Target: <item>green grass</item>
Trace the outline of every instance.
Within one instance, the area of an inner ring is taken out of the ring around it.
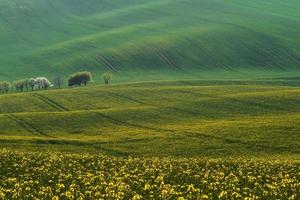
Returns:
[[[14,93],[0,96],[0,134],[1,138],[0,147],[12,149],[46,151],[51,150],[73,152],[101,152],[114,155],[185,156],[207,156],[276,155],[299,154],[300,138],[300,98],[299,79],[294,79],[243,81],[239,80],[225,81],[178,81],[150,82],[104,86],[97,86],[23,93]]]
[[[14,79],[42,75],[52,78],[58,72],[65,75],[81,70],[88,70],[94,72],[96,81],[100,78],[99,73],[108,70],[113,67],[116,71],[114,77],[116,82],[150,80],[169,80],[207,78],[239,78],[263,76],[289,76],[299,74],[300,54],[299,28],[300,24],[300,3],[295,0],[282,1],[278,0],[265,1],[253,0],[240,1],[236,0],[155,0],[151,1],[141,0],[102,0],[73,1],[67,0],[38,1],[30,0],[1,0],[0,7],[0,79]]]

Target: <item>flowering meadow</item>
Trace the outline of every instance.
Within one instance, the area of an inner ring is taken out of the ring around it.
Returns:
[[[182,158],[124,158],[102,155],[55,153],[20,153],[3,150],[0,155],[0,199],[46,199],[55,200],[60,199],[64,200],[73,199],[174,199],[182,200],[187,199],[300,199],[300,160],[294,159],[252,159],[242,158],[234,159],[192,158],[188,159]]]

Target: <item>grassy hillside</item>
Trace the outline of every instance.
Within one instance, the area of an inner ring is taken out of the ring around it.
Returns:
[[[81,88],[54,90],[16,94],[0,95],[0,123],[1,147],[12,148],[48,150],[53,149],[57,150],[102,152],[115,155],[176,155],[181,156],[188,155],[192,156],[207,155],[250,155],[299,154],[300,137],[300,110],[299,87],[299,80],[286,80],[281,82],[265,81],[211,81],[159,82],[139,83],[126,85],[96,86]]]
[[[30,0],[0,0],[0,79],[13,79],[36,75],[45,75],[51,78],[58,72],[66,75],[72,72],[80,70],[88,70],[99,73],[108,70],[115,71],[116,81],[124,81],[158,79],[167,79],[209,77],[217,78],[224,77],[272,76],[279,75],[289,76],[299,72],[300,56],[300,28],[299,2],[295,0],[282,1],[278,0],[263,1],[255,0],[246,0],[242,1],[234,0],[155,0],[151,1],[141,0],[88,0],[84,1],[76,0],[42,0],[38,1]]]

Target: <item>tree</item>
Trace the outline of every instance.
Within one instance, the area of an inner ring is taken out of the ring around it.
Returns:
[[[32,91],[34,90],[36,83],[36,79],[35,78],[31,78],[28,80],[28,84]]]
[[[35,88],[36,86],[39,90],[42,89],[48,89],[48,88],[53,86],[49,80],[45,77],[37,77],[35,80]]]
[[[1,82],[0,85],[0,92],[3,93],[8,93],[11,88],[11,83],[7,81],[3,81],[5,82]]]
[[[27,83],[26,79],[21,79],[23,80],[18,80],[14,82],[14,84],[16,91],[21,92],[23,92],[24,88],[25,88]]]
[[[112,78],[112,73],[108,72],[105,72],[102,76],[103,80],[106,85],[108,85]]]
[[[5,93],[8,93],[11,88],[11,83],[7,81],[4,81],[2,84],[3,89]]]
[[[48,88],[53,86],[49,80],[45,77],[39,77],[35,78],[25,79],[14,81],[14,84],[16,91],[21,92],[23,92],[25,88],[28,91],[30,87],[32,91],[36,89],[48,89]]]
[[[61,88],[63,85],[64,81],[61,75],[58,75],[54,77],[53,81],[53,85],[58,88]]]
[[[90,72],[82,72],[80,76],[80,79],[85,86],[87,85],[87,83],[91,81],[91,78],[92,76]]]
[[[88,82],[90,82],[92,80],[92,76],[90,72],[86,72],[86,71],[84,72],[78,72],[69,76],[68,81],[68,85],[71,86],[81,86],[83,84],[86,86]]]
[[[29,79],[24,79],[23,82],[24,82],[24,86],[27,92],[28,90],[29,92],[29,87],[30,87],[29,83]]]

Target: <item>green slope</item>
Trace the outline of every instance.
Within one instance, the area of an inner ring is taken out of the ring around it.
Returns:
[[[72,72],[80,70],[88,70],[99,73],[108,70],[116,71],[117,81],[147,80],[152,79],[193,78],[201,76],[212,77],[241,77],[261,75],[273,76],[278,74],[288,76],[299,72],[300,56],[300,28],[299,2],[294,0],[281,1],[277,0],[266,1],[250,0],[241,1],[235,0],[156,0],[152,1],[140,0],[118,0],[114,1],[104,0],[89,0],[85,1],[71,0],[0,0],[0,79],[11,79],[37,75],[45,75],[51,77],[58,72],[66,75]]]
[[[300,89],[291,85],[299,85],[299,81],[290,80],[285,82],[261,81],[256,82],[234,81],[212,81],[168,82],[141,83],[126,85],[117,85],[108,87],[96,86],[82,88],[55,90],[18,94],[0,95],[0,134],[1,138],[0,147],[17,149],[24,148],[44,150],[55,149],[54,150],[104,152],[109,154],[124,155],[176,155],[181,156],[188,155],[192,156],[207,155],[252,155],[299,154],[300,138],[299,132],[300,112]]]

